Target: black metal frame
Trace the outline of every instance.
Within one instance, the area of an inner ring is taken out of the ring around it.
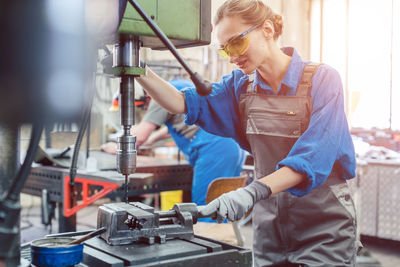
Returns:
[[[154,175],[146,179],[137,178],[139,179],[131,178],[128,188],[129,197],[137,196],[148,193],[158,193],[163,191],[180,190],[184,190],[184,201],[190,201],[190,192],[192,183],[193,169],[190,165],[186,164],[176,164],[178,165],[137,167],[137,173],[151,173]],[[32,169],[23,189],[22,192],[28,194],[41,197],[43,188],[48,190],[49,202],[53,204],[57,204],[58,219],[59,227],[58,232],[72,232],[76,231],[76,215],[65,217],[63,212],[64,208],[64,177],[69,174],[67,169],[43,166]],[[123,197],[125,193],[124,185],[120,187],[106,196],[112,198]],[[90,175],[82,174],[78,172],[77,177],[87,178],[92,179],[97,176],[100,181],[106,179],[95,173]],[[80,200],[80,184],[76,184],[75,190],[76,194],[76,201]],[[89,190],[94,191],[100,188],[99,186],[91,186]],[[116,177],[120,176],[116,172]]]

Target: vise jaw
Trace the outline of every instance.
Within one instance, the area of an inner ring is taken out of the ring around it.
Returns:
[[[194,235],[193,232],[193,224],[197,222],[198,214],[198,210],[196,204],[192,203],[181,203],[175,204],[171,210],[167,211],[155,211],[153,207],[144,204],[139,202],[132,202],[128,203],[112,203],[103,205],[99,208],[97,220],[97,228],[105,227],[108,229],[100,236],[110,245],[121,245],[130,244],[136,242],[143,242],[149,244],[160,243],[164,243],[167,239],[174,238],[192,239]]]

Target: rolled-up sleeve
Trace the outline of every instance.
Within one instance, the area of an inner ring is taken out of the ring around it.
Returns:
[[[185,101],[187,112],[185,115],[185,123],[190,125],[195,123],[199,117],[201,102],[202,99],[199,97],[195,90],[195,88],[187,88],[183,90],[185,97]]]
[[[297,196],[304,196],[313,189],[322,185],[330,174],[336,161],[341,164],[343,178],[349,179],[355,176],[355,160],[353,143],[352,143],[347,121],[344,110],[343,90],[340,75],[331,67],[324,65],[319,68],[313,79],[313,87],[311,93],[313,104],[313,109],[308,128],[296,142],[289,153],[286,158],[279,162],[276,169],[286,166],[291,168],[297,172],[304,174],[308,178],[305,182],[297,186],[286,190],[290,193]]]

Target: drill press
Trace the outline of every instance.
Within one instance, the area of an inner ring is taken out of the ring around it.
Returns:
[[[135,78],[141,75],[145,75],[145,68],[140,65],[139,51],[140,47],[149,47],[153,49],[163,49],[168,48],[189,74],[200,95],[207,95],[211,90],[211,85],[203,82],[198,74],[194,73],[178,53],[175,47],[184,47],[207,44],[211,41],[211,25],[210,21],[211,5],[211,0],[175,0],[171,1],[153,0],[129,0],[129,5],[124,1],[119,1],[126,6],[120,6],[120,14],[124,14],[121,20],[118,32],[114,37],[113,62],[112,68],[107,68],[106,72],[120,78],[119,104],[120,120],[123,130],[122,134],[117,140],[118,144],[117,155],[117,171],[125,176],[125,203],[114,203],[100,207],[98,213],[97,227],[107,227],[107,232],[102,234],[101,238],[111,245],[121,245],[146,240],[148,244],[153,244],[155,239],[164,243],[166,239],[180,236],[193,239],[193,225],[197,220],[197,206],[193,203],[185,203],[186,205],[175,205],[175,210],[168,212],[156,212],[153,208],[136,203],[128,201],[128,189],[129,175],[134,173],[136,168],[136,137],[131,135],[130,130],[135,123],[134,112]],[[190,9],[191,13],[181,11]],[[146,9],[146,13],[142,10],[141,5]],[[186,23],[182,29],[182,22]]]
[[[153,49],[163,49],[168,48],[189,74],[195,85],[199,94],[206,95],[210,92],[211,86],[203,82],[199,75],[193,72],[177,52],[175,47],[185,47],[208,44],[211,37],[211,25],[210,21],[211,5],[211,0],[194,1],[180,0],[169,1],[153,0],[139,0],[135,1],[129,0],[130,4],[120,0],[120,14],[124,14],[121,20],[116,38],[117,42],[114,46],[113,53],[113,66],[110,74],[121,78],[119,100],[120,120],[124,133],[118,138],[117,171],[125,176],[125,202],[128,203],[128,189],[129,175],[134,173],[136,168],[136,137],[130,134],[130,129],[135,123],[134,96],[135,92],[134,83],[134,78],[145,74],[145,68],[140,66],[139,47],[149,47]],[[185,13],[180,10],[189,10],[195,13]],[[182,29],[182,22],[186,23]],[[173,38],[172,42],[168,37]],[[159,28],[163,28],[164,33]]]

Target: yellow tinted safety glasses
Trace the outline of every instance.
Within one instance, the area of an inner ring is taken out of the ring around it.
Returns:
[[[250,40],[248,34],[255,29],[262,25],[263,24],[259,24],[254,26],[237,36],[229,40],[225,46],[224,47],[217,50],[220,55],[225,58],[228,58],[232,56],[239,56],[243,55],[246,51],[249,45]]]

